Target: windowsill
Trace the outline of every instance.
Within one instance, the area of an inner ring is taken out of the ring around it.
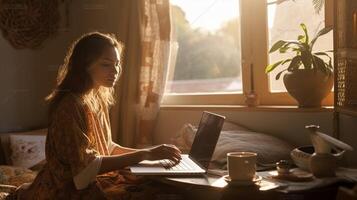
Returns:
[[[274,106],[262,105],[254,107],[250,107],[241,105],[161,105],[159,110],[200,110],[205,109],[212,110],[233,111],[256,111],[277,112],[333,112],[334,108],[333,106],[323,106],[319,108],[300,108],[297,106]]]

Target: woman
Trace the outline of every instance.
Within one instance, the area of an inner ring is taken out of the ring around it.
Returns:
[[[122,47],[113,36],[96,32],[84,35],[75,42],[69,50],[67,54],[57,79],[58,83],[55,89],[47,98],[50,104],[49,109],[49,124],[46,145],[46,164],[31,185],[20,187],[15,194],[10,195],[9,198],[26,199],[130,199],[141,195],[134,192],[137,188],[131,186],[147,184],[136,177],[121,175],[118,170],[145,160],[169,159],[177,163],[181,159],[179,150],[174,145],[162,145],[145,149],[138,149],[126,148],[114,143],[111,138],[108,109],[114,102],[113,88],[121,72],[120,62]],[[145,196],[145,200],[155,196],[154,192],[150,191]],[[148,192],[144,189],[143,193]]]

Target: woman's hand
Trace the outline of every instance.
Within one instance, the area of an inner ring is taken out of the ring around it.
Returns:
[[[174,165],[180,162],[181,158],[181,151],[174,145],[167,144],[164,144],[160,145],[146,149],[145,149],[147,153],[145,157],[146,160],[155,160],[168,159],[172,161]]]
[[[138,163],[144,160],[155,160],[168,159],[172,161],[167,167],[170,167],[177,164],[181,159],[180,150],[176,146],[167,144],[162,144],[164,145],[160,145],[145,149],[131,149],[131,152],[125,153],[119,155],[107,156],[103,156],[101,167],[99,171],[99,174],[105,173],[111,171],[124,168]]]

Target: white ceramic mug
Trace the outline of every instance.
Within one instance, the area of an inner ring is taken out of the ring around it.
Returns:
[[[228,174],[231,180],[236,181],[251,181],[255,177],[256,171],[256,167],[257,153],[251,152],[229,152],[231,153],[227,153],[227,160]]]

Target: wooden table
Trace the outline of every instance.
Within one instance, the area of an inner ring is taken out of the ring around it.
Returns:
[[[189,199],[200,200],[198,199],[211,200],[259,200],[313,200],[318,199],[335,200],[338,188],[338,187],[344,183],[337,183],[327,187],[305,190],[307,191],[288,192],[277,189],[263,191],[266,189],[256,185],[250,186],[231,186],[220,176],[204,174],[206,175],[202,175],[189,177],[153,177],[155,179],[170,185],[184,189],[187,193]]]

